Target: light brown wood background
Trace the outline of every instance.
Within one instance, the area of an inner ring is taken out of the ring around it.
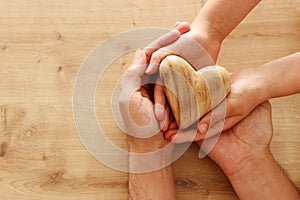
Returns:
[[[113,35],[130,29],[146,27],[171,27],[176,20],[191,21],[206,1],[200,0],[169,0],[165,1],[105,0],[54,0],[50,1],[40,0],[25,1],[21,0],[0,0],[0,169],[0,199],[12,200],[17,199],[29,200],[42,199],[75,199],[127,199],[128,195],[127,185],[128,175],[106,167],[92,157],[82,145],[75,129],[72,114],[72,91],[75,78],[81,64],[89,53],[97,44]],[[299,51],[300,43],[300,0],[264,0],[225,41],[218,62],[232,71],[248,67],[256,67],[271,60]],[[193,145],[174,165],[178,199],[233,199],[237,198],[230,184],[220,169],[208,158],[200,160],[197,157],[198,149]],[[288,97],[272,100],[273,112],[274,135],[271,147],[275,157],[298,188],[300,187],[300,94]],[[107,118],[100,123],[115,143],[126,148],[126,141],[113,122],[109,109],[103,109],[103,105],[108,105],[112,86],[129,64],[131,57],[127,55],[117,60],[105,74],[99,85],[97,92],[97,115],[107,115]]]

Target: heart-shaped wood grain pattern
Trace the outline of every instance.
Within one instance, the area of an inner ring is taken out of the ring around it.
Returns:
[[[218,105],[227,95],[230,91],[231,85],[230,76],[227,70],[220,66],[211,66],[203,68],[197,71],[186,61],[178,56],[172,55],[167,57],[161,62],[160,69],[160,76],[165,89],[165,93],[170,105],[179,128],[184,129],[188,127]]]

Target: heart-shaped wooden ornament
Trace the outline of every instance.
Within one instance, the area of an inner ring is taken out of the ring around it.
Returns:
[[[176,121],[180,129],[184,129],[188,127],[218,105],[227,95],[230,92],[231,84],[229,72],[224,68],[220,66],[208,66],[197,71],[185,60],[178,56],[171,55],[163,59],[160,65],[160,77],[165,88],[165,92]]]

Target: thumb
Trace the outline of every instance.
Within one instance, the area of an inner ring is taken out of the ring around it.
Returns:
[[[174,143],[183,143],[188,142],[199,141],[203,139],[204,139],[205,135],[201,134],[195,129],[190,129],[192,130],[182,131],[184,130],[179,130],[177,133],[170,136],[170,140]]]
[[[146,57],[145,53],[141,50],[137,50],[135,53],[134,58],[132,64],[126,71],[124,74],[121,79],[121,85],[122,91],[120,92],[125,92],[129,90],[131,91],[134,90],[134,91],[139,89],[141,85],[141,81],[142,77],[143,76],[146,69]],[[126,90],[123,89],[126,88]]]
[[[199,122],[197,128],[199,132],[203,134],[207,132],[209,128],[214,126],[219,123],[224,121],[229,113],[230,108],[228,104],[227,106],[227,100],[225,99],[215,108],[203,117],[202,118]]]
[[[131,66],[130,66],[122,77],[120,82],[121,90],[119,97],[119,102],[120,108],[128,109],[128,104],[131,97],[134,93],[135,92],[139,90],[141,86],[142,77],[145,71],[146,67],[145,61],[146,59],[145,54],[140,50],[136,51],[136,52]]]

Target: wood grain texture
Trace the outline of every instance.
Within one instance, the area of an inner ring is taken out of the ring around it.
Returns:
[[[0,0],[1,9],[0,16],[0,156],[0,199],[13,200],[19,199],[28,200],[42,200],[127,199],[128,195],[127,185],[128,175],[108,168],[93,158],[82,145],[75,129],[72,113],[72,97],[74,81],[81,64],[92,49],[102,41],[119,32],[141,27],[171,27],[175,21],[191,21],[205,2],[193,0],[141,1],[126,0],[112,1],[96,0],[88,1],[54,0],[50,1],[38,0],[25,1],[21,0]],[[284,0],[280,1],[264,0],[232,33],[224,42],[219,58],[218,64],[232,71],[248,67],[257,67],[266,62],[300,50],[300,0]],[[178,199],[237,199],[232,187],[223,173],[209,158],[197,159],[198,148],[193,145],[174,165],[174,169]],[[275,157],[298,188],[300,188],[300,94],[272,100],[274,133],[271,149]],[[115,124],[110,109],[110,96],[116,82],[131,62],[132,55],[128,54],[116,60],[105,73],[98,85],[96,100],[97,115],[102,117],[101,124],[111,140],[121,147],[127,149],[125,137]]]
[[[160,77],[165,89],[165,93],[177,123],[181,130],[187,128],[219,104],[228,94],[230,92],[231,84],[229,72],[224,68],[220,66],[208,66],[197,71],[186,61],[180,57],[174,55],[170,55],[163,59],[160,65]]]

